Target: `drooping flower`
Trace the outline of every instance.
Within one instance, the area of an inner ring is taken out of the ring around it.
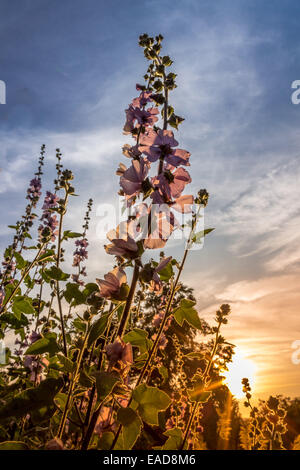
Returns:
[[[117,230],[112,230],[107,233],[107,237],[112,243],[108,245],[104,245],[105,249],[108,254],[131,259],[135,258],[138,254],[138,246],[134,239],[129,235],[128,230],[128,222],[123,222],[118,225]]]
[[[189,160],[190,154],[188,151],[181,149],[174,149],[171,147],[178,147],[178,142],[174,138],[173,132],[169,130],[158,130],[157,132],[150,128],[148,131],[140,136],[139,149],[147,157],[148,161],[153,162],[157,161],[159,159],[163,159],[167,163],[177,168],[180,165],[189,165]]]
[[[127,279],[126,274],[122,268],[117,267],[107,274],[104,275],[104,280],[96,279],[97,284],[98,282],[100,293],[99,291],[99,296],[107,298],[111,298],[119,294],[122,284],[126,284]]]
[[[109,367],[115,366],[118,362],[122,362],[125,366],[133,363],[133,358],[132,347],[130,343],[126,343],[118,337],[113,343],[107,345],[106,350],[107,357],[109,361]]]

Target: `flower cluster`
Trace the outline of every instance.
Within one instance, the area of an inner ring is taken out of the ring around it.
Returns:
[[[47,191],[45,196],[44,203],[42,207],[43,211],[41,218],[42,223],[39,228],[39,232],[41,241],[46,241],[50,240],[54,242],[58,233],[57,228],[59,224],[56,214],[53,213],[56,208],[57,210],[59,198],[56,194]]]
[[[120,163],[116,173],[120,176],[120,189],[119,194],[125,197],[125,202],[129,212],[127,221],[121,223],[116,229],[109,232],[107,237],[111,243],[105,246],[106,252],[117,257],[122,266],[130,260],[140,259],[145,249],[152,249],[163,248],[175,229],[182,227],[176,218],[175,213],[187,213],[192,211],[193,195],[183,195],[186,185],[192,181],[190,175],[184,167],[189,166],[190,153],[186,150],[178,148],[179,143],[174,137],[173,131],[168,129],[168,125],[177,128],[183,119],[175,115],[173,107],[168,104],[169,92],[175,88],[175,73],[167,73],[167,69],[172,63],[171,59],[166,56],[162,57],[159,54],[161,46],[161,36],[156,38],[156,43],[146,35],[140,38],[140,44],[144,49],[145,55],[151,62],[145,76],[148,85],[135,85],[139,95],[133,99],[125,111],[126,119],[123,131],[127,135],[131,135],[134,141],[133,145],[126,144],[123,148],[124,155],[131,160],[130,167]],[[110,298],[120,287],[114,273],[110,273],[105,276],[105,281],[99,281],[101,295]],[[160,287],[158,269],[152,273],[152,288],[159,293]],[[159,128],[159,117],[163,120]],[[137,200],[142,197],[142,201]]]

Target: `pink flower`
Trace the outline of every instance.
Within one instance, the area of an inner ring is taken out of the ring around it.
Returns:
[[[189,161],[190,153],[185,150],[171,148],[178,146],[178,142],[174,139],[174,135],[172,131],[166,130],[159,130],[156,133],[153,129],[149,129],[146,133],[140,136],[140,141],[139,150],[147,156],[147,159],[151,162],[156,162],[159,158],[163,158],[165,162],[175,167],[179,166],[180,164],[185,165],[189,165]]]
[[[190,183],[192,181],[188,172],[184,169],[180,167],[173,172],[168,170],[153,178],[152,181],[153,186],[157,189],[162,197],[162,199],[168,202],[172,200],[172,198],[178,198],[181,194],[184,189],[186,184]],[[158,198],[157,194],[152,196],[155,198],[157,204]]]
[[[158,109],[153,107],[148,109],[141,109],[138,107],[134,107],[133,105],[129,105],[129,108],[125,110],[126,116],[126,121],[123,130],[125,134],[130,134],[136,128],[142,126],[146,127],[151,126],[158,120],[157,114],[160,113]]]
[[[104,276],[104,280],[96,279],[97,284],[98,282],[100,292],[99,293],[100,297],[111,298],[114,296],[119,294],[122,284],[126,284],[127,280],[126,275],[123,269],[117,266],[116,268]]]
[[[173,173],[171,173],[174,179],[173,180],[170,184],[170,188],[171,196],[174,198],[179,198],[184,189],[186,185],[187,184],[191,183],[192,180],[189,174],[185,169],[181,168],[177,168]]]
[[[159,114],[159,112],[158,108],[152,107],[153,108],[148,108],[147,110],[136,108],[135,111],[135,117],[139,126],[136,127],[142,126],[146,127],[155,125],[153,124],[158,121],[158,117],[155,115]]]
[[[107,357],[109,361],[109,367],[116,365],[120,360],[125,366],[133,363],[133,359],[132,348],[131,344],[125,342],[118,337],[113,343],[107,345],[106,349]]]
[[[174,215],[166,204],[156,206],[152,206],[151,215],[151,225],[148,236],[144,239],[144,248],[153,249],[159,248],[163,248],[168,240],[172,233],[178,225],[178,221],[175,219]]]
[[[124,222],[118,225],[117,230],[112,230],[108,232],[107,237],[112,243],[104,246],[107,253],[113,255],[127,258],[131,259],[136,257],[138,253],[138,246],[134,239],[128,234],[128,222]]]
[[[131,165],[123,174],[120,179],[120,184],[123,189],[125,194],[131,197],[138,194],[141,190],[143,182],[147,175],[149,170],[148,166],[144,161],[144,159],[139,160],[133,160]]]
[[[43,210],[56,207],[59,200],[59,197],[55,194],[54,194],[49,191],[47,191],[46,194],[42,208]]]
[[[133,98],[132,104],[134,107],[141,108],[146,106],[148,102],[152,101],[151,94],[152,96],[152,92],[142,91],[139,97],[134,99]],[[141,88],[137,88],[138,90]]]

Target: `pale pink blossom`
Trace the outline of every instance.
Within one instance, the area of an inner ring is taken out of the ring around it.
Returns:
[[[114,296],[119,294],[122,284],[126,284],[127,281],[126,274],[122,268],[117,267],[110,272],[104,275],[104,280],[100,279],[96,279],[97,284],[98,282],[100,292],[99,293],[100,297],[110,298]]]

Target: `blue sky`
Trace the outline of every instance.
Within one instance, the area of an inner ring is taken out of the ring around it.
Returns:
[[[42,0],[15,2],[2,0],[0,8],[0,77],[7,85],[7,105],[0,105],[1,170],[0,177],[1,219],[0,228],[0,245],[3,249],[8,241],[7,224],[15,221],[23,211],[23,195],[36,165],[40,144],[47,144],[47,176],[44,187],[51,188],[55,148],[60,147],[64,155],[64,161],[76,174],[75,186],[80,197],[72,202],[72,211],[66,223],[79,230],[85,201],[92,196],[96,204],[115,202],[119,179],[113,173],[122,157],[120,148],[127,140],[122,134],[124,110],[135,95],[135,83],[140,82],[146,68],[142,52],[136,42],[142,32],[165,35],[164,50],[174,58],[174,69],[178,76],[178,87],[171,98],[177,112],[186,119],[178,135],[181,147],[191,151],[192,192],[206,186],[212,196],[205,217],[206,224],[217,228],[208,239],[202,251],[191,257],[183,279],[195,288],[200,312],[209,318],[220,302],[232,302],[232,323],[225,332],[258,366],[258,390],[262,393],[274,380],[277,388],[271,392],[297,394],[299,367],[291,363],[291,343],[300,338],[299,315],[300,202],[299,197],[299,131],[300,107],[291,103],[291,82],[300,78],[299,1],[214,1],[148,1]],[[111,267],[111,260],[104,252],[96,234],[99,217],[95,216],[91,229],[90,277],[100,277]],[[175,247],[179,257],[182,247]]]

